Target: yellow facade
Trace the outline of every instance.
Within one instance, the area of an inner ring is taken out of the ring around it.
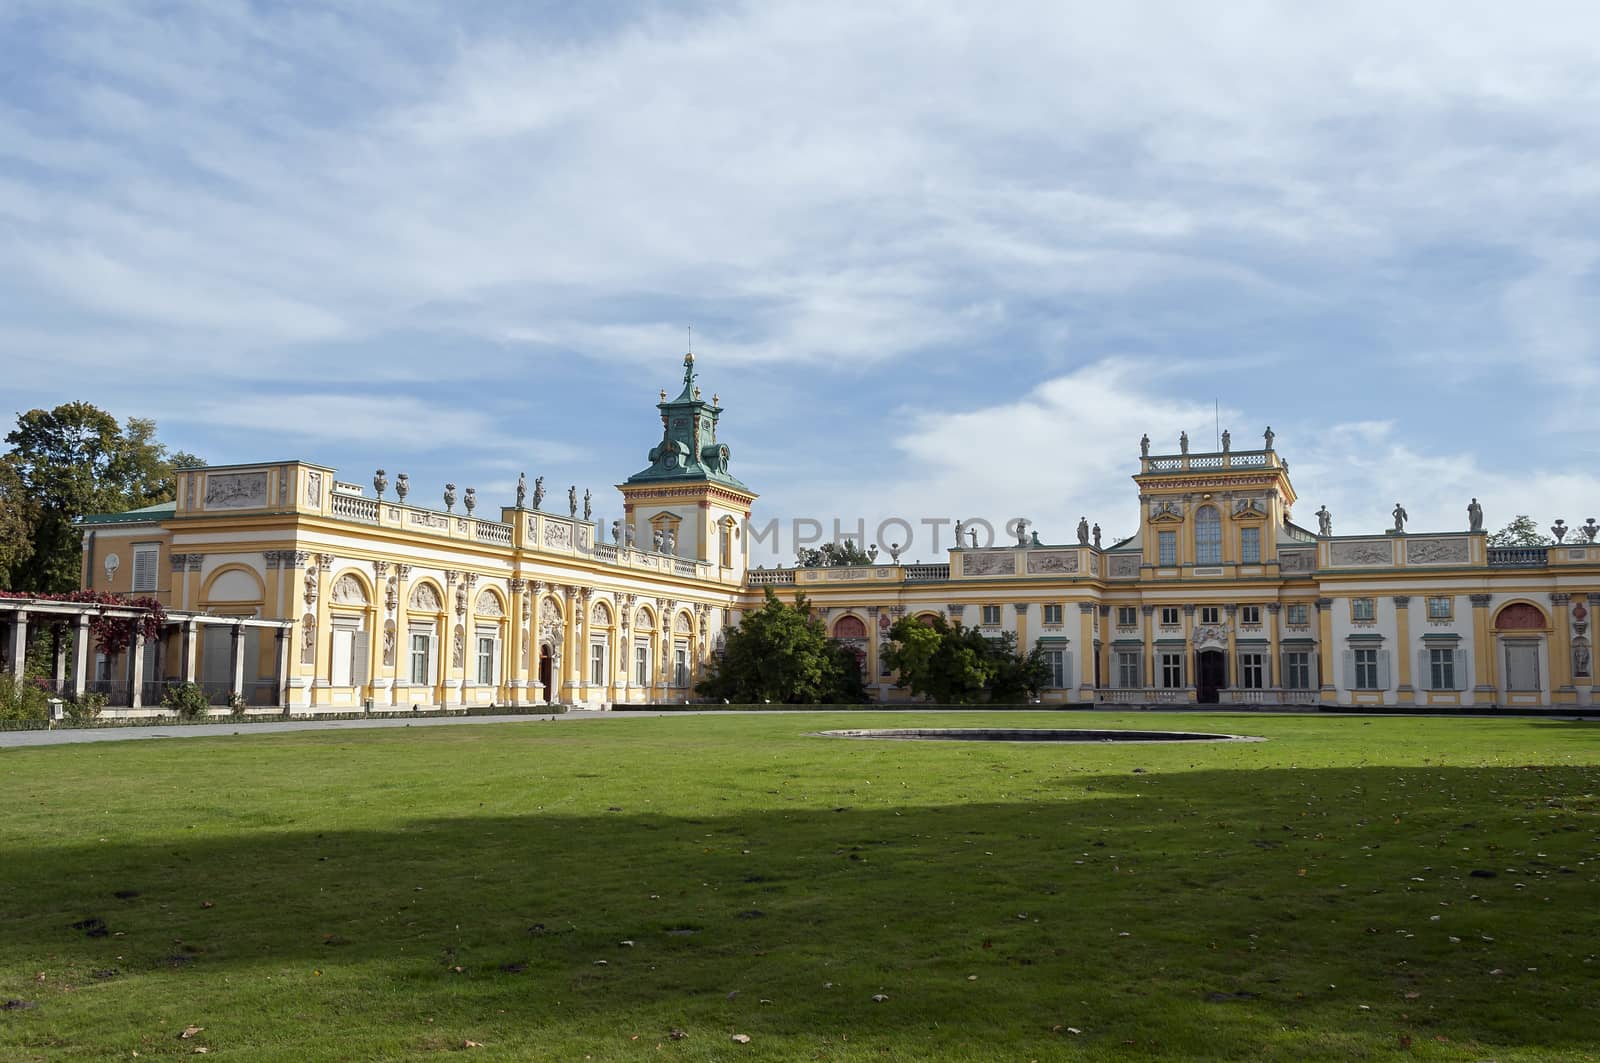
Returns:
[[[1270,438],[1262,450],[1142,455],[1133,477],[1141,519],[1136,536],[1101,547],[1082,525],[1074,542],[955,548],[943,564],[749,570],[749,522],[756,495],[727,473],[729,450],[718,438],[719,405],[701,398],[688,358],[682,395],[660,403],[663,434],[646,469],[619,485],[625,518],[610,530],[568,511],[509,505],[489,516],[451,504],[443,511],[337,479],[336,469],[297,461],[184,470],[171,506],[85,520],[84,586],[159,597],[172,610],[287,624],[284,637],[254,636],[241,668],[279,682],[281,701],[293,712],[559,703],[604,706],[688,700],[722,633],[772,585],[804,591],[832,632],[857,649],[876,698],[903,700],[884,664],[888,628],[898,616],[941,615],[1048,651],[1057,679],[1042,697],[1048,703],[1435,706],[1589,705],[1594,700],[1587,613],[1600,598],[1600,545],[1587,538],[1545,549],[1493,550],[1481,530],[1344,536],[1314,533],[1293,521],[1296,492]],[[168,660],[179,663],[222,650],[194,632],[174,634]]]

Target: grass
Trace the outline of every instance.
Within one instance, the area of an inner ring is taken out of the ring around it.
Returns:
[[[841,741],[807,736],[823,726],[909,726],[910,716],[858,713],[568,721],[83,745],[0,751],[9,809],[0,826],[0,1000],[27,1002],[0,1012],[0,1059],[209,1058],[260,1061],[428,1059],[449,1051],[487,1059],[634,1060],[1424,1059],[1582,1060],[1600,1055],[1600,724],[1552,721],[1105,714],[939,715],[928,723],[1219,730],[1267,736],[1262,744],[1109,746]]]

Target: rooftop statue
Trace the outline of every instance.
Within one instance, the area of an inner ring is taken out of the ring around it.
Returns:
[[[1326,537],[1332,535],[1332,514],[1327,509],[1324,504],[1316,511],[1315,515],[1318,519],[1319,531],[1319,535]]]
[[[1469,519],[1469,530],[1475,532],[1483,530],[1483,515],[1482,508],[1477,499],[1473,497],[1467,508]]]

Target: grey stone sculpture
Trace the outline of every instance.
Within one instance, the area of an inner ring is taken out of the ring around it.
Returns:
[[[1550,531],[1558,544],[1564,542],[1564,537],[1569,530],[1563,519],[1557,519],[1550,529]]]
[[[1332,514],[1327,509],[1324,504],[1316,511],[1315,515],[1318,519],[1319,531],[1319,535],[1326,537],[1332,535]]]
[[[1469,520],[1469,530],[1474,532],[1483,531],[1483,515],[1482,508],[1476,497],[1472,497],[1467,509]]]
[[[621,544],[623,540],[621,528],[622,524],[620,519],[612,520],[611,527],[611,534],[614,543]]]
[[[1092,529],[1092,535],[1093,545],[1096,550],[1100,549],[1102,544],[1102,532],[1100,527],[1097,522]]]
[[[1402,505],[1397,501],[1392,512],[1394,520],[1394,533],[1403,535],[1405,522],[1409,519],[1408,514]]]
[[[968,535],[970,540],[971,548],[976,549],[978,548],[977,533],[975,529],[968,529]],[[893,544],[896,546],[899,544]]]
[[[1080,517],[1076,530],[1079,544],[1086,545],[1090,542],[1090,526],[1086,517]]]
[[[1150,439],[1147,433],[1142,435],[1140,442],[1141,457],[1149,458],[1150,444]]]
[[[471,516],[476,506],[477,502],[475,488],[470,486],[465,489],[465,495],[463,500],[465,508],[469,516]]]
[[[1026,519],[1018,519],[1016,525],[1017,545],[1023,547],[1029,545],[1028,529],[1029,523]]]
[[[586,488],[583,498],[583,516],[586,521],[590,520],[592,516],[592,496],[590,490]]]
[[[535,479],[532,503],[532,508],[537,511],[542,503],[544,496],[544,479],[542,475]]]
[[[409,477],[407,473],[402,472],[397,475],[395,486],[396,493],[400,501],[403,503],[410,490]]]
[[[1180,432],[1180,453],[1186,455],[1189,453],[1189,438],[1186,431]]]
[[[1231,447],[1231,436],[1229,430],[1224,430],[1221,434],[1221,448],[1224,453],[1230,452]]]
[[[569,499],[569,517],[576,518],[578,507],[577,495],[575,485],[569,486],[568,501]]]
[[[527,494],[527,483],[525,473],[520,473],[517,483],[516,492],[516,508],[520,509],[524,507]]]
[[[1264,431],[1265,450],[1269,451],[1273,450],[1275,435],[1269,424]]]
[[[457,497],[456,492],[456,485],[452,483],[447,483],[444,490],[443,499],[446,505],[447,511],[452,511]]]

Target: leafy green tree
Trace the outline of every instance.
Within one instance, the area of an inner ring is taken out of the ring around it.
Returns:
[[[0,458],[0,587],[15,586],[10,574],[30,557],[33,551],[32,534],[35,519],[35,508],[13,463],[8,459]]]
[[[1490,534],[1487,539],[1487,545],[1497,547],[1547,546],[1553,544],[1554,540],[1542,533],[1535,521],[1527,514],[1517,516],[1504,527]]]
[[[803,594],[798,594],[792,606],[781,601],[769,585],[762,608],[745,614],[739,626],[727,634],[724,651],[711,664],[707,677],[696,687],[701,696],[738,703],[833,704],[857,703],[865,700],[865,689],[858,661],[848,647],[827,637],[822,622],[811,615],[810,606]]]
[[[27,523],[29,550],[6,565],[6,586],[49,592],[76,588],[80,579],[81,535],[73,522],[89,513],[123,511],[173,499],[176,463],[204,464],[191,454],[170,454],[155,437],[155,421],[130,417],[124,430],[111,415],[86,402],[71,402],[49,410],[35,409],[19,415],[16,428],[5,437],[11,449],[4,458],[16,475],[20,491],[8,492],[0,483],[0,502],[7,512],[0,519],[0,529],[19,520]]]
[[[818,548],[802,548],[798,551],[797,566],[809,568],[848,565],[867,565],[873,563],[875,555],[862,550],[849,538],[840,543],[826,543]]]
[[[899,676],[898,685],[937,704],[966,704],[986,700],[997,703],[1020,702],[1036,696],[1050,680],[1050,670],[1040,647],[1025,655],[1018,652],[1015,633],[1007,632],[993,640],[977,629],[950,624],[936,613],[926,621],[904,616],[890,629],[892,644],[886,659]]]

